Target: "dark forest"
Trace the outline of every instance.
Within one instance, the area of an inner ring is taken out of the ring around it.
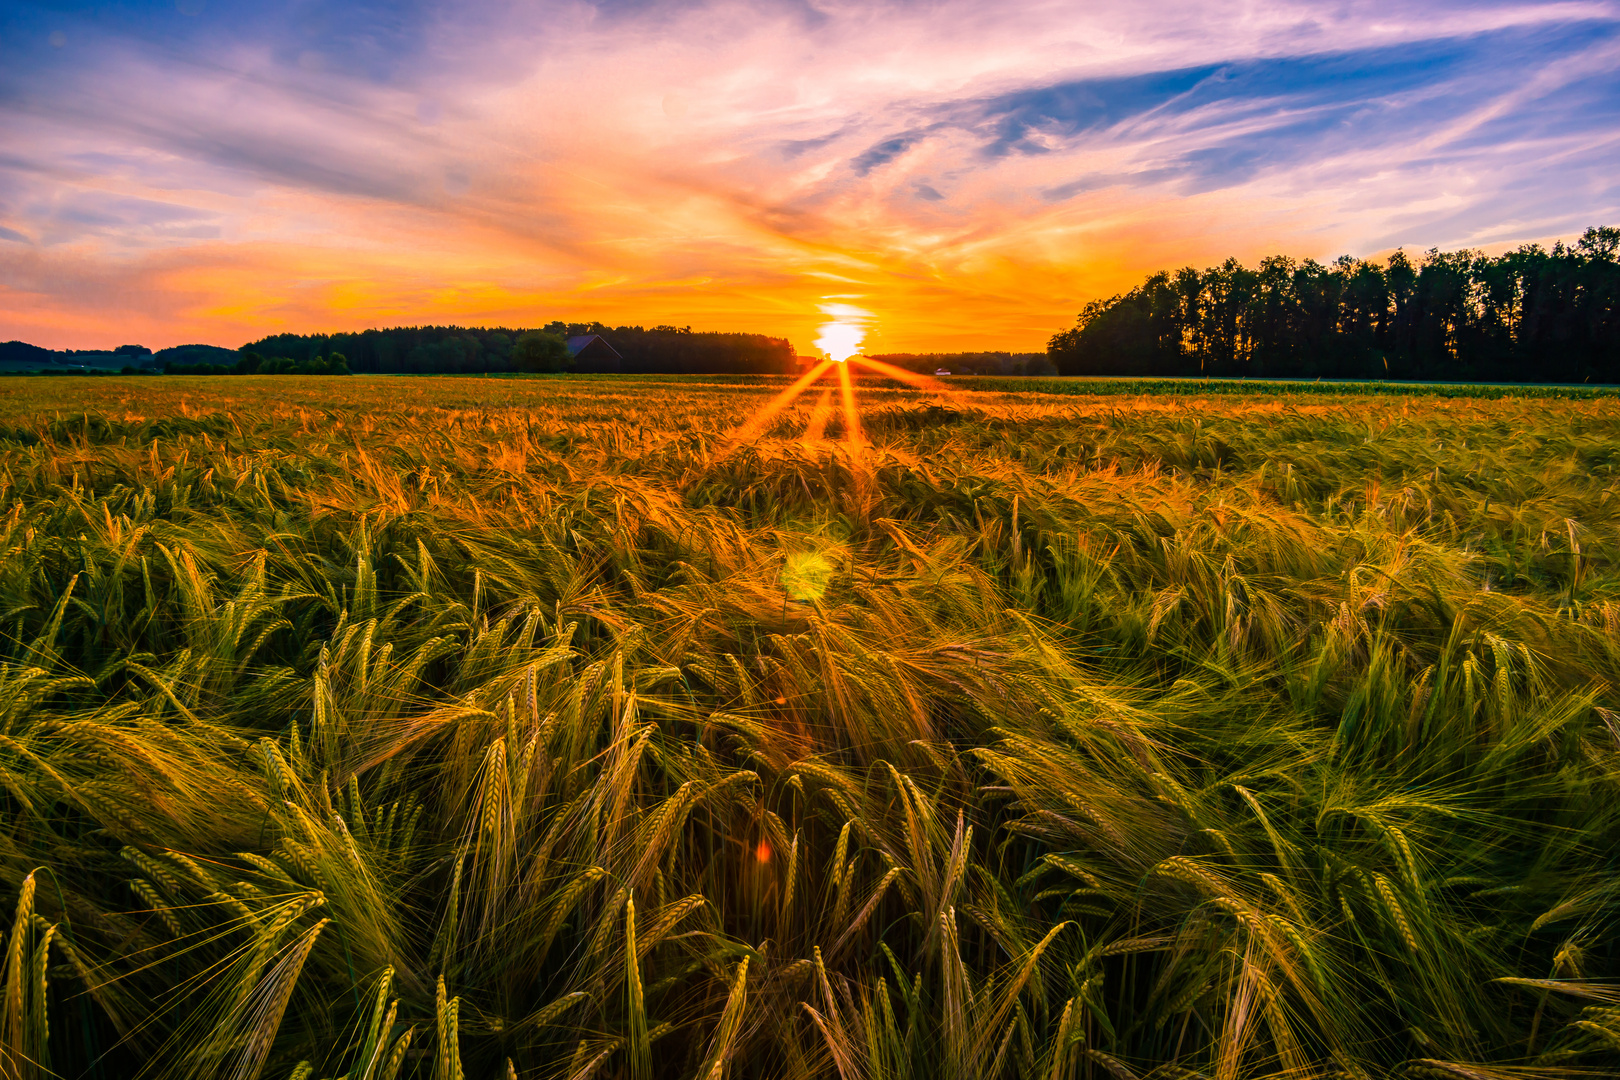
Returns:
[[[1048,353],[1063,375],[1255,377],[1594,383],[1620,382],[1620,228],[1592,228],[1573,245],[1527,245],[1493,258],[1478,251],[1428,252],[1417,262],[1398,250],[1384,264],[1345,256],[1330,264],[1273,255],[1251,270],[1232,259],[1203,271],[1191,267],[1154,274],[1128,293],[1085,305],[1075,326],[1052,337]]]
[[[349,369],[358,373],[411,374],[458,374],[499,373],[525,370],[516,346],[525,329],[417,326],[368,330],[358,333],[274,335],[245,345],[242,351],[303,361],[338,353],[346,358]],[[756,334],[692,331],[688,328],[627,326],[609,327],[599,323],[552,323],[543,328],[547,333],[566,337],[597,333],[623,357],[616,370],[625,373],[779,374],[793,371],[794,351],[788,340]]]

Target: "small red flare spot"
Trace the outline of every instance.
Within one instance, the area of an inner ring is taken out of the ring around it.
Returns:
[[[787,699],[783,696],[779,696],[773,700],[776,705],[786,705]]]
[[[772,849],[767,841],[761,840],[756,848],[755,852],[757,859],[761,862],[768,862],[772,854]]]

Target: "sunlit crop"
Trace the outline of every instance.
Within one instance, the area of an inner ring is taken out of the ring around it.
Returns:
[[[1013,393],[862,385],[858,415],[817,396],[705,380],[241,378],[7,380],[0,395],[0,864],[9,928],[0,980],[0,1073],[8,1077],[607,1078],[1538,1078],[1611,1075],[1620,1054],[1620,478],[1620,416],[1611,400],[1462,400],[1401,396]]]

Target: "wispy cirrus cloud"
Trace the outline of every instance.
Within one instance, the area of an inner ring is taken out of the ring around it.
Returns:
[[[22,5],[0,16],[0,335],[82,346],[89,326],[138,326],[154,346],[182,339],[237,342],[267,331],[425,320],[532,324],[556,317],[684,323],[786,332],[807,345],[828,291],[857,295],[875,317],[867,347],[1038,347],[1086,297],[1118,289],[1147,269],[1282,249],[1298,255],[1530,240],[1616,220],[1619,16],[1610,4],[1255,3],[1239,8],[1050,3],[583,3],[371,6],[301,2],[254,6],[210,0],[194,17],[157,3],[86,14]]]

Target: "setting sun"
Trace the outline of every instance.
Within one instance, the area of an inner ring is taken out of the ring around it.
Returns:
[[[837,318],[822,325],[815,344],[824,351],[824,358],[769,401],[732,434],[728,451],[761,434],[778,415],[830,371],[836,371],[836,385],[846,432],[845,441],[851,453],[858,453],[864,446],[857,396],[850,368],[857,367],[931,393],[949,395],[956,392],[939,379],[919,374],[856,352],[865,334],[872,313],[843,304],[824,304],[820,310]],[[804,441],[813,442],[820,439],[830,410],[828,388],[813,409],[804,434]]]

